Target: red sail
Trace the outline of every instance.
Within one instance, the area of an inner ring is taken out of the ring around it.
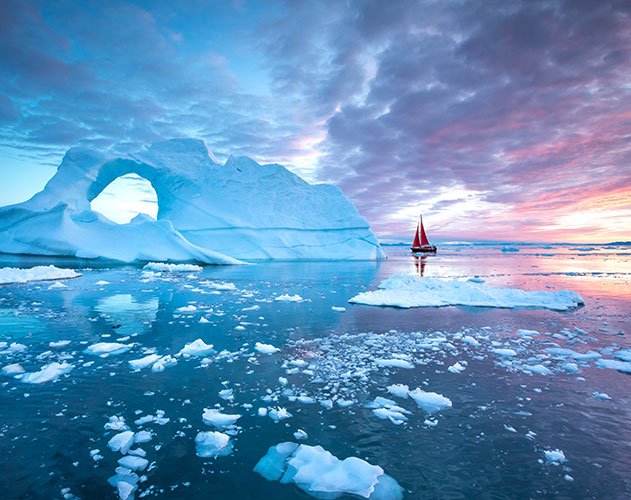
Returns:
[[[429,243],[423,226],[422,219],[421,220],[420,226],[421,240],[421,246],[429,246]]]
[[[417,229],[415,233],[415,236],[414,241],[412,246],[415,248],[416,248],[420,247],[419,236],[419,227],[417,223]]]

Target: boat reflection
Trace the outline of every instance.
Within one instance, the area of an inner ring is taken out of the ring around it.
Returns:
[[[413,256],[415,263],[416,273],[417,275],[422,277],[424,276],[425,268],[427,257],[426,255],[418,256],[420,255],[413,255]]]

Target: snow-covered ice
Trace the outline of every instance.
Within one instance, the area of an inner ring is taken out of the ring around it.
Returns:
[[[419,407],[430,413],[434,413],[452,407],[452,401],[448,398],[440,394],[433,392],[428,392],[424,391],[420,388],[417,388],[409,392],[409,396],[416,402]]]
[[[241,416],[242,415],[236,414],[227,414],[221,413],[221,411],[217,409],[204,409],[202,417],[204,423],[219,428],[225,428],[234,425]]]
[[[197,339],[192,342],[187,344],[180,350],[178,354],[185,357],[196,356],[206,356],[214,351],[213,344],[206,344],[202,339]]]
[[[58,268],[53,265],[47,266],[37,266],[30,268],[12,268],[10,267],[0,268],[0,284],[17,283],[23,283],[31,281],[56,280],[80,277],[81,275],[74,270]]]
[[[125,344],[113,342],[113,343],[104,342],[101,342],[91,345],[84,350],[86,354],[94,355],[102,357],[108,357],[108,356],[121,354],[130,350],[133,346],[133,344]]]
[[[575,292],[566,290],[552,291],[528,291],[519,289],[501,288],[459,280],[420,277],[406,274],[397,274],[381,282],[377,290],[360,293],[349,300],[349,302],[367,305],[382,306],[391,306],[403,308],[457,305],[487,307],[512,308],[518,307],[527,308],[545,308],[555,310],[566,310],[585,303],[580,295]]]
[[[192,264],[178,264],[174,263],[154,262],[149,262],[142,268],[149,271],[166,272],[200,272],[204,269],[201,266]]]

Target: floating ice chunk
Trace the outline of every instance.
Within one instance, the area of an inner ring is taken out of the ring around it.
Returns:
[[[303,301],[303,299],[300,295],[296,294],[294,295],[285,294],[275,297],[275,301],[295,302],[299,302]]]
[[[510,308],[515,307],[529,307],[544,308],[556,310],[566,310],[585,303],[576,292],[564,290],[558,291],[528,291],[517,289],[501,288],[469,282],[435,278],[428,278],[402,274],[397,274],[387,279],[380,284],[378,290],[360,293],[348,302],[368,305],[389,306],[404,308],[455,305]]]
[[[547,461],[554,465],[558,465],[567,461],[563,451],[558,449],[553,450],[544,450],[544,455]]]
[[[452,373],[458,374],[461,373],[465,370],[465,366],[463,366],[460,362],[456,362],[455,364],[448,367],[448,371]]]
[[[627,373],[631,373],[631,362],[620,361],[616,360],[606,359],[600,359],[596,362],[596,366],[603,368],[612,369]]]
[[[109,282],[104,280],[100,280],[96,282],[95,281],[95,285],[101,286],[108,285],[111,283]]]
[[[144,270],[163,272],[199,272],[203,270],[201,266],[189,264],[177,264],[157,262],[150,262],[143,267]]]
[[[603,400],[610,400],[612,399],[608,394],[604,393],[597,392],[593,392],[592,395],[595,398]]]
[[[62,341],[49,342],[49,347],[53,348],[57,348],[64,347],[70,344],[72,342],[69,340],[60,340]]]
[[[147,423],[155,423],[159,425],[164,425],[170,421],[169,417],[164,417],[165,412],[162,410],[156,410],[156,415],[147,415],[138,419],[133,422],[137,425],[143,425]]]
[[[553,373],[552,371],[545,366],[541,364],[532,365],[524,364],[521,368],[525,371],[539,374],[544,375],[552,375]]]
[[[225,291],[231,291],[236,290],[236,287],[234,283],[228,282],[210,282],[206,281],[208,282],[199,283],[216,290]]]
[[[614,354],[615,357],[623,361],[630,362],[631,362],[631,349],[621,349],[623,350],[616,351]]]
[[[68,287],[64,284],[58,281],[49,286],[48,288],[49,290],[58,289],[64,289]]]
[[[257,412],[258,416],[263,417],[267,416],[268,414],[268,409],[263,407],[259,407]]]
[[[18,363],[14,363],[14,364],[5,365],[2,369],[2,373],[5,375],[11,375],[20,374],[25,372],[24,368],[19,364]]]
[[[26,373],[18,376],[22,382],[34,384],[38,384],[48,382],[56,379],[60,376],[69,373],[74,367],[74,366],[65,362],[61,363],[53,362],[42,367],[39,371]]]
[[[197,307],[193,305],[188,305],[186,306],[180,307],[175,310],[182,313],[195,312],[197,309]]]
[[[151,441],[151,440],[153,436],[149,431],[142,430],[140,431],[135,433],[134,436],[134,442],[135,444],[139,444]]]
[[[215,458],[219,456],[225,456],[230,454],[232,450],[232,446],[230,442],[230,436],[226,434],[216,431],[203,431],[198,433],[195,439],[197,456],[205,458]]]
[[[270,344],[266,344],[258,342],[256,342],[255,346],[255,350],[256,350],[261,353],[266,354],[272,354],[281,350]]]
[[[476,339],[473,337],[469,335],[463,337],[462,341],[469,344],[473,346],[479,346],[480,344],[480,342]]]
[[[504,357],[513,357],[517,355],[517,353],[515,350],[507,348],[501,348],[497,349],[492,350],[496,355]]]
[[[27,346],[23,344],[19,343],[13,342],[6,348],[1,351],[0,350],[0,354],[14,354],[22,352],[27,349]],[[5,345],[2,347],[6,347],[6,343],[2,343]]]
[[[120,416],[111,416],[108,421],[104,426],[105,430],[106,429],[117,431],[121,431],[128,430],[128,426],[126,425],[124,417]]]
[[[214,351],[213,345],[207,344],[200,339],[197,339],[191,343],[186,344],[179,352],[178,355],[187,357],[192,356],[205,356],[209,354]]]
[[[120,465],[134,471],[141,471],[145,469],[149,463],[147,459],[136,456],[128,455],[119,459],[118,462]]]
[[[539,332],[535,330],[518,329],[517,332],[517,334],[524,336],[535,336],[539,335]]]
[[[445,409],[453,407],[450,399],[440,394],[433,392],[424,392],[421,388],[417,388],[409,392],[409,396],[415,401],[420,408],[422,408],[429,413],[433,413]]]
[[[128,453],[131,447],[134,443],[134,432],[130,431],[124,431],[115,435],[109,440],[108,445],[112,451],[120,451],[124,455]]]
[[[113,355],[117,355],[126,352],[132,348],[134,344],[108,343],[104,342],[100,342],[92,345],[85,349],[84,353],[92,355],[97,355],[104,358]]]
[[[158,360],[162,357],[156,354],[151,354],[139,359],[129,361],[128,363],[131,368],[135,370],[139,370],[147,368],[151,366]]]
[[[388,392],[392,394],[397,397],[406,398],[408,398],[409,389],[409,385],[399,384],[394,384],[387,387]]]
[[[254,471],[271,481],[278,480],[282,483],[294,483],[308,494],[317,498],[336,498],[341,495],[348,494],[374,500],[400,500],[403,495],[403,490],[394,479],[384,473],[381,467],[372,465],[362,459],[351,457],[341,460],[319,446],[300,445],[296,443],[286,442],[270,447],[266,455],[256,464]]]
[[[291,418],[293,415],[285,408],[279,407],[269,409],[268,414],[269,417],[276,422],[286,419]]]
[[[151,370],[155,373],[164,371],[166,367],[172,366],[177,364],[177,359],[169,355],[165,355],[167,356],[163,356],[153,364]]]
[[[391,367],[411,369],[414,368],[414,365],[408,361],[401,359],[395,358],[390,359],[375,359],[375,363],[380,366],[385,367]]]
[[[562,366],[563,369],[570,373],[578,373],[580,370],[577,364],[575,363],[564,363]]]
[[[210,323],[210,321],[204,317],[201,317],[199,321],[200,324],[206,324]]]
[[[204,423],[219,428],[223,428],[228,427],[235,424],[240,417],[242,416],[238,414],[224,414],[219,411],[221,410],[213,409],[204,409],[202,417]]]
[[[300,429],[298,429],[294,434],[295,439],[299,440],[308,439],[308,435],[304,430]]]
[[[17,283],[23,283],[31,281],[66,279],[79,277],[82,276],[71,269],[64,269],[58,268],[52,265],[47,266],[37,266],[30,268],[9,268],[11,267],[0,268],[0,284]]]
[[[389,399],[381,397],[376,397],[374,401],[367,406],[368,408],[372,408],[373,413],[380,419],[387,419],[395,425],[401,424],[408,419],[404,414],[410,414],[411,412],[399,406],[393,401]]]
[[[342,312],[346,311],[346,308],[344,307],[333,306],[330,308],[334,311],[338,312]]]

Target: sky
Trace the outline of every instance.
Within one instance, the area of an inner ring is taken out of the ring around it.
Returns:
[[[631,1],[579,0],[282,1],[60,1],[3,0],[0,4],[0,206],[24,201],[45,186],[69,146],[84,146],[115,154],[139,151],[152,142],[177,137],[203,138],[220,162],[231,154],[248,155],[260,163],[281,163],[310,182],[327,182],[340,186],[382,240],[410,239],[421,211],[430,239],[559,242],[600,242],[631,240]],[[97,203],[99,211],[117,213],[116,193],[136,198],[138,211],[151,210],[152,190],[145,182],[134,178],[116,181]]]

